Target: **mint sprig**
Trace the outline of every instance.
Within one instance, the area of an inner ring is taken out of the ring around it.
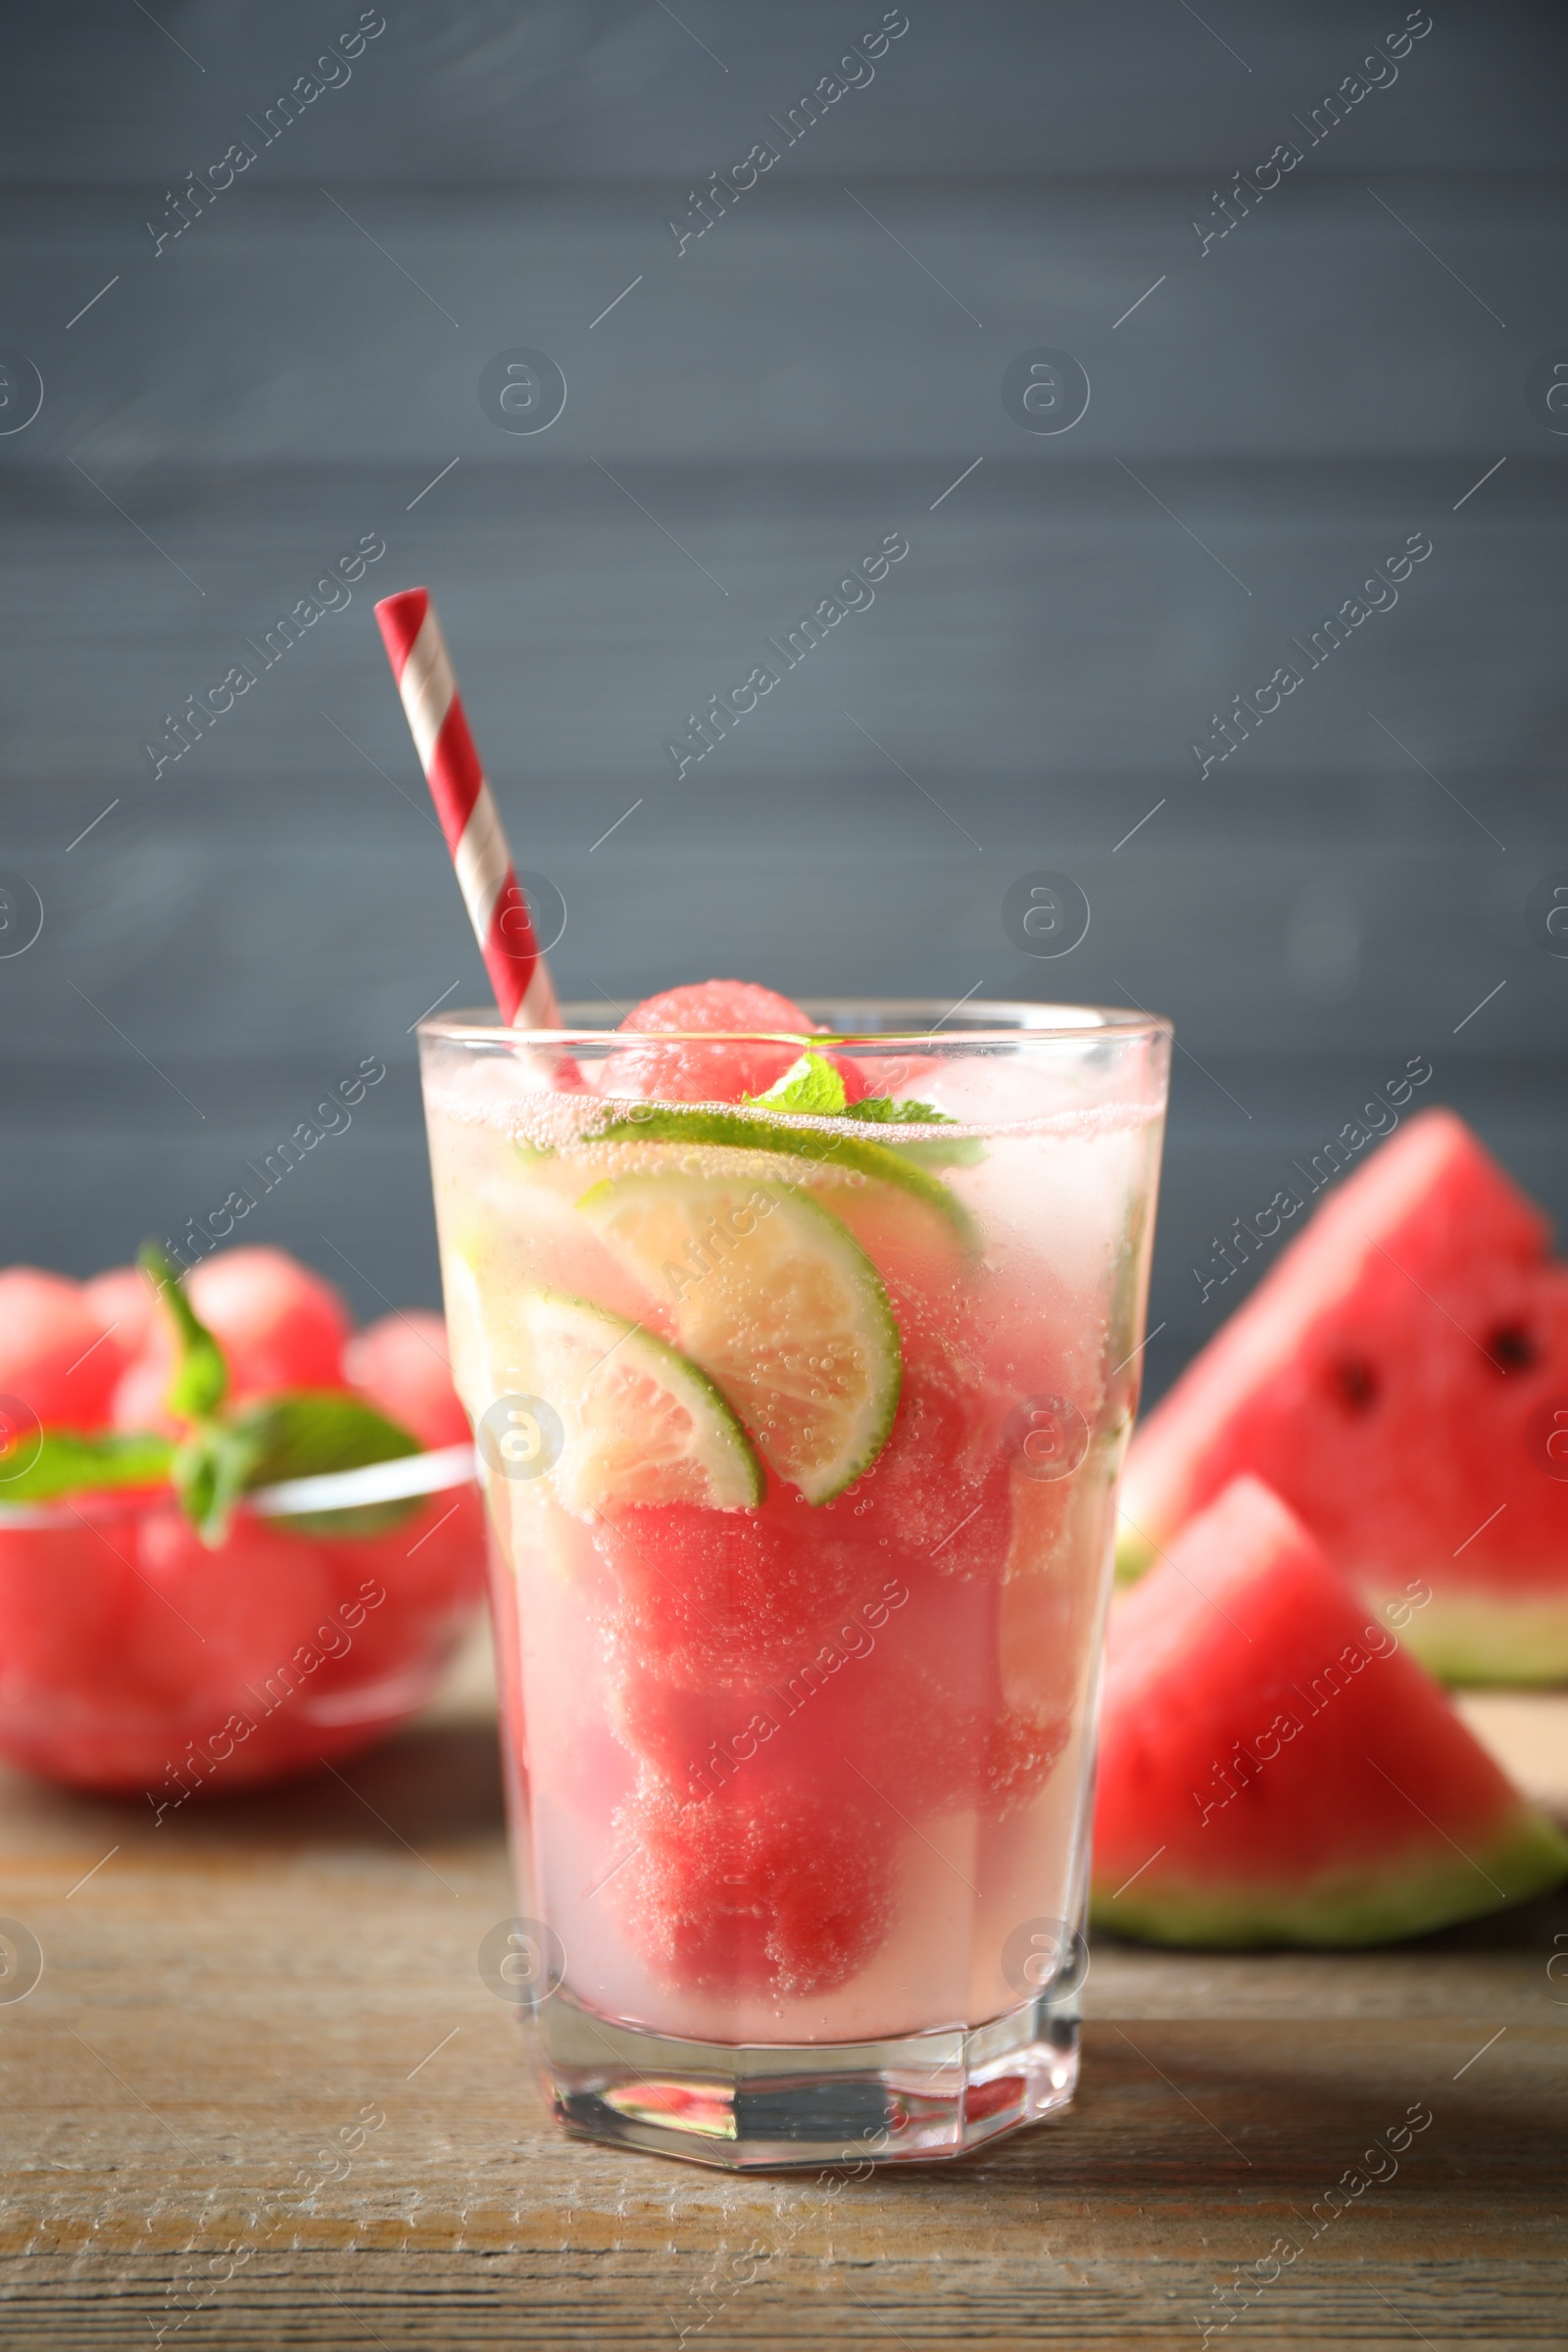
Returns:
[[[859,1124],[893,1129],[905,1125],[956,1125],[959,1122],[926,1102],[869,1095],[850,1104],[841,1070],[825,1057],[808,1049],[764,1095],[743,1098],[751,1107],[806,1115],[843,1117]],[[912,1162],[929,1167],[977,1163],[984,1155],[983,1144],[974,1137],[900,1139],[890,1135],[884,1141]]]
[[[957,1124],[953,1117],[929,1104],[906,1099],[895,1100],[888,1097],[872,1095],[847,1106],[846,1116],[860,1121],[879,1124]]]
[[[899,1136],[888,1132],[908,1120],[951,1127],[958,1122],[923,1103],[846,1102],[842,1073],[824,1057],[808,1050],[765,1094],[727,1107],[636,1102],[625,1105],[583,1139],[587,1143],[645,1142],[775,1152],[831,1163],[846,1171],[893,1182],[920,1196],[963,1236],[966,1248],[978,1248],[979,1234],[969,1211],[932,1170],[982,1160],[986,1148],[976,1137]],[[877,1127],[877,1135],[855,1133],[856,1124]],[[793,1124],[795,1117],[815,1119],[818,1124]]]
[[[742,1097],[744,1102],[763,1109],[808,1115],[830,1116],[843,1115],[846,1109],[846,1089],[841,1071],[824,1057],[808,1050],[763,1095]]]
[[[76,1494],[172,1484],[182,1507],[206,1544],[215,1548],[224,1542],[234,1507],[246,1493],[289,1481],[358,1468],[418,1452],[419,1443],[410,1432],[347,1391],[292,1390],[223,1411],[232,1384],[221,1345],[195,1313],[176,1269],[155,1243],[138,1252],[138,1263],[171,1313],[179,1351],[166,1400],[170,1413],[187,1426],[178,1441],[156,1433],[45,1429],[0,1454],[0,1504],[53,1501]],[[340,1536],[379,1533],[420,1507],[416,1497],[397,1502],[277,1520],[276,1524],[302,1534]],[[7,1459],[19,1465],[7,1475]]]

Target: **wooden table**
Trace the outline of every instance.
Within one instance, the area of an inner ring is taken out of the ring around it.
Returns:
[[[403,2347],[1128,2343],[1290,2343],[1492,2347],[1568,2343],[1562,2163],[1568,2148],[1568,1902],[1545,1903],[1408,1947],[1357,1956],[1163,1956],[1102,1943],[1093,1956],[1083,2088],[1072,2114],[968,2163],[854,2182],[830,2199],[811,2175],[742,2179],[565,2140],[550,2124],[514,2018],[479,1982],[474,1951],[485,1929],[512,1910],[485,1666],[478,1658],[428,1720],[341,1776],[168,1818],[0,1781],[0,1910],[27,1922],[46,1957],[34,1993],[0,2009],[0,2338],[7,2347]],[[1568,1801],[1568,1698],[1474,1701],[1473,1721],[1537,1788]],[[1326,2193],[1411,2111],[1433,2118],[1385,2177],[1338,2210]],[[256,2220],[300,2181],[319,2182],[301,2219]],[[316,2152],[365,2133],[335,2180]],[[1218,2301],[1240,2265],[1250,2292]]]

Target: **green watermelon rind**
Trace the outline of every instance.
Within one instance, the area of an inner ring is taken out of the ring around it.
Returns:
[[[1409,1585],[1382,1591],[1373,1577],[1350,1575],[1375,1614],[1396,1631],[1402,1646],[1439,1681],[1451,1688],[1530,1688],[1568,1682],[1568,1560],[1564,1560],[1562,1593],[1511,1593],[1498,1587],[1445,1591],[1445,1567],[1440,1564],[1424,1578],[1432,1598],[1412,1606]],[[1136,1583],[1152,1567],[1161,1546],[1124,1517],[1117,1526],[1114,1580],[1119,1589]]]
[[[1147,1871],[1126,1894],[1094,1893],[1091,1903],[1091,1925],[1129,1939],[1169,1946],[1240,1949],[1286,1945],[1348,1949],[1396,1941],[1470,1920],[1549,1892],[1568,1878],[1568,1840],[1541,1814],[1522,1808],[1471,1861],[1453,1853],[1407,1855],[1402,1865],[1381,1864],[1323,1876],[1314,1885],[1267,1888],[1254,1883],[1204,1887],[1173,1876],[1166,1886]]]
[[[1396,1630],[1402,1645],[1439,1681],[1456,1688],[1535,1687],[1568,1681],[1568,1565],[1565,1561],[1562,1594],[1512,1594],[1495,1587],[1462,1592],[1443,1590],[1441,1569],[1425,1579],[1435,1597],[1415,1609],[1403,1593],[1375,1594],[1364,1578],[1360,1586],[1374,1608]]]
[[[1131,1584],[1139,1580],[1150,1568],[1158,1554],[1158,1547],[1154,1541],[1123,1519],[1117,1525],[1114,1573],[1117,1585]]]

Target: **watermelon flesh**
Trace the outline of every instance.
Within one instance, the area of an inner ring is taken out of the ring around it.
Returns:
[[[1434,1671],[1452,1682],[1548,1682],[1568,1678],[1568,1457],[1567,1436],[1568,1428],[1568,1268],[1548,1257],[1548,1223],[1453,1112],[1435,1108],[1411,1120],[1334,1193],[1136,1435],[1124,1481],[1120,1568],[1134,1575],[1236,1476],[1250,1472],[1273,1488],[1305,1522],[1334,1562]]]
[[[1147,1941],[1226,1946],[1372,1944],[1426,1932],[1543,1893],[1568,1877],[1568,1841],[1529,1807],[1418,1664],[1367,1611],[1299,1521],[1256,1479],[1241,1478],[1189,1525],[1166,1555],[1120,1604],[1111,1625],[1102,1721],[1091,1911],[1098,1925]]]

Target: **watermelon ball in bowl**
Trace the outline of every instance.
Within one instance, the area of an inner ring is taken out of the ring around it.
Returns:
[[[346,1304],[333,1287],[280,1250],[249,1246],[222,1252],[193,1269],[185,1283],[192,1308],[221,1347],[228,1371],[227,1396],[234,1402],[286,1391],[360,1386],[348,1362],[349,1352],[372,1335],[356,1342]],[[111,1417],[122,1429],[173,1428],[165,1400],[179,1348],[172,1318],[154,1308],[144,1319],[132,1358],[115,1393]],[[123,1286],[128,1275],[149,1288],[139,1269],[127,1268],[95,1278],[86,1291],[116,1306],[122,1332],[131,1323]]]
[[[466,1426],[453,1396],[434,1317],[394,1317],[356,1338],[337,1295],[280,1251],[243,1250],[205,1265],[187,1287],[154,1250],[143,1254],[144,1317],[124,1270],[51,1294],[55,1325],[45,1330],[31,1289],[40,1369],[13,1349],[6,1370],[28,1424],[0,1448],[0,1756],[52,1780],[124,1795],[145,1792],[158,1814],[204,1789],[253,1785],[343,1756],[391,1731],[425,1702],[474,1613],[483,1584],[483,1535]],[[61,1335],[91,1341],[102,1339],[101,1426],[61,1421]],[[139,1398],[144,1425],[125,1425]]]

